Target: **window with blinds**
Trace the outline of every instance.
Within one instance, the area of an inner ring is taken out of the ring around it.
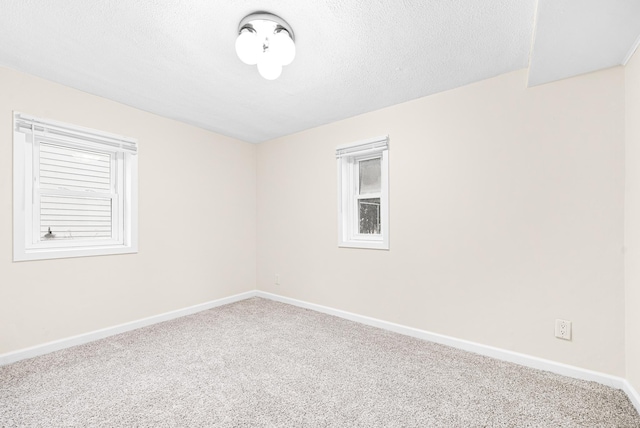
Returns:
[[[14,261],[23,260],[137,252],[137,145],[135,140],[61,123],[15,114],[14,119],[14,213],[17,220],[14,224]]]
[[[384,136],[339,147],[335,150],[338,164],[339,214],[339,246],[346,247],[380,249],[389,249],[388,192],[388,137]]]
[[[40,228],[39,235],[41,239],[49,240],[56,239],[114,239],[113,221],[115,205],[113,201],[116,195],[114,187],[115,181],[112,175],[112,154],[77,149],[43,142],[39,144],[39,156]],[[76,191],[92,195],[86,197],[77,195]]]

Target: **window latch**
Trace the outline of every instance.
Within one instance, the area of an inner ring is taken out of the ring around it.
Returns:
[[[50,227],[49,226],[48,231],[44,236],[45,239],[51,239],[55,238],[56,235],[53,233],[52,232]]]

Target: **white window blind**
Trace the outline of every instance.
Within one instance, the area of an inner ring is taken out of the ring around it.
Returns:
[[[361,155],[372,153],[380,152],[388,149],[389,136],[387,135],[346,145],[338,147],[336,150],[336,158],[340,158],[348,156],[353,156],[354,154]]]
[[[102,150],[109,149],[116,151],[120,151],[133,153],[137,153],[137,140],[114,134],[108,134],[103,132],[51,120],[43,119],[23,114],[16,113],[14,117],[15,127],[15,131],[31,134],[46,135],[50,137],[62,138],[67,141],[74,141],[79,142],[84,146],[101,148]]]

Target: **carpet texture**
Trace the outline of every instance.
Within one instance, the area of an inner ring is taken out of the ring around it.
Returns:
[[[370,327],[339,318],[259,298],[253,298],[0,368],[0,427],[122,427],[514,427],[640,427],[640,417],[623,392],[592,382],[580,381]]]

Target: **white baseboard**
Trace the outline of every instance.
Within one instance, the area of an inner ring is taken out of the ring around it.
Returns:
[[[486,345],[401,325],[336,309],[274,294],[257,290],[256,296],[320,312],[379,328],[445,345],[497,359],[578,379],[597,382],[626,392],[636,408],[640,413],[640,401],[637,393],[625,379],[615,376],[536,357]]]
[[[256,296],[256,290],[247,292],[216,300],[168,312],[134,321],[74,336],[3,354],[0,354],[0,366],[42,355],[59,350],[83,344],[150,325],[193,314],[201,311],[247,299]]]
[[[0,354],[0,366],[86,343],[151,325],[196,313],[201,311],[255,297],[260,297],[308,309],[409,336],[441,344],[529,367],[583,380],[592,381],[623,390],[640,414],[640,395],[626,379],[557,362],[452,337],[401,325],[328,307],[278,295],[258,290],[254,290],[224,298],[114,326],[82,334],[3,354]]]

